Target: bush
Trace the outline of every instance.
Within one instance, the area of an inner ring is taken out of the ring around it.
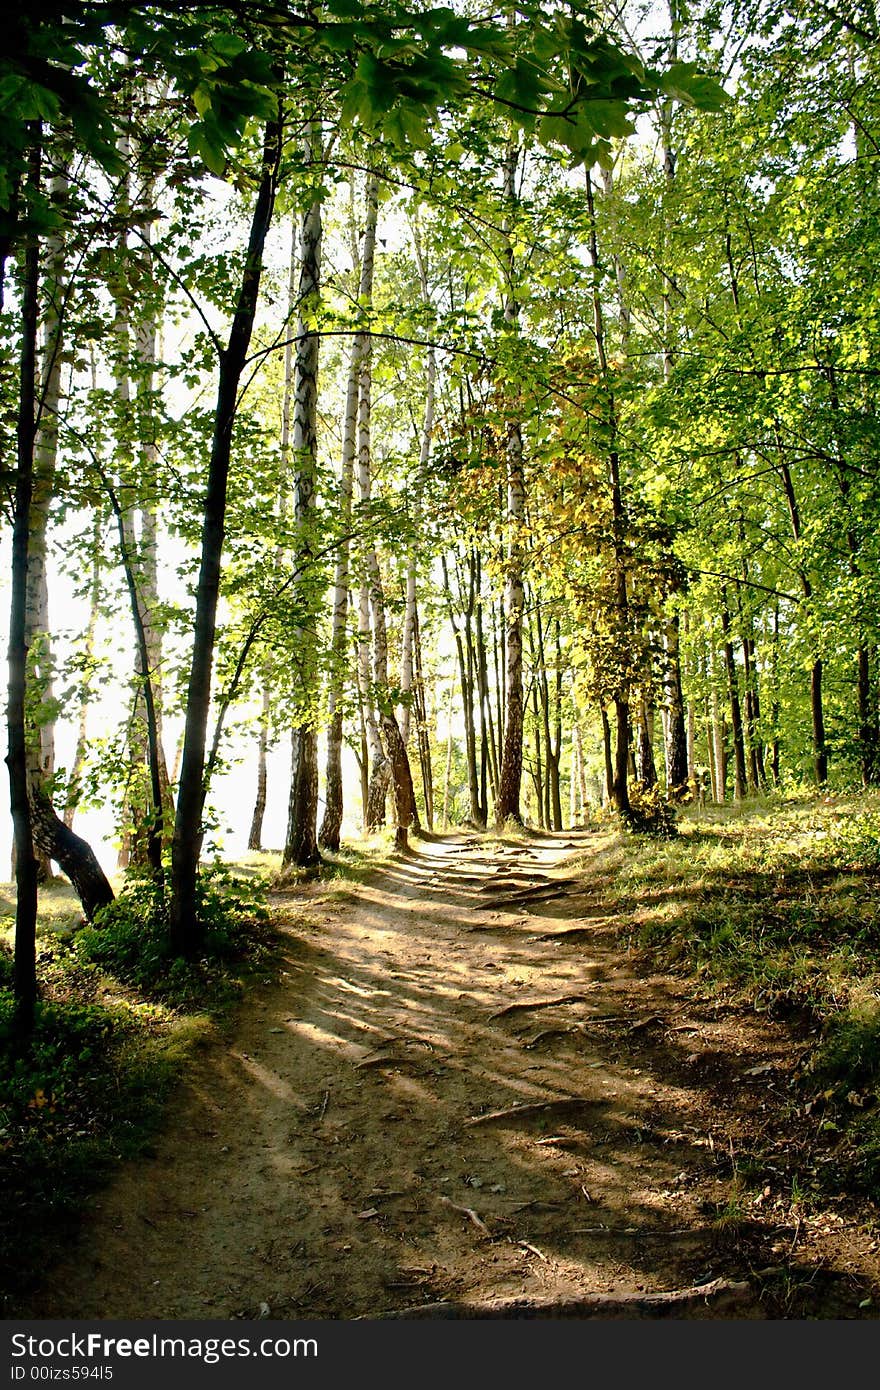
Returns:
[[[97,1004],[37,1001],[34,1028],[27,1051],[22,1050],[13,1028],[15,1007],[12,992],[4,989],[0,994],[0,1123],[5,1124],[39,1119],[43,1113],[52,1114],[71,1089],[79,1085],[84,1072],[99,1070],[104,1061],[114,1027],[113,1018],[105,1008]]]
[[[153,997],[177,1006],[204,1002],[207,994],[213,1003],[239,991],[240,984],[229,967],[258,962],[268,955],[272,938],[262,885],[238,878],[218,864],[203,870],[198,881],[197,908],[203,932],[201,959],[194,961],[176,957],[170,943],[169,901],[163,889],[150,877],[131,879],[117,899],[97,914],[95,922],[79,931],[75,949],[80,959],[97,965]]]
[[[812,1061],[810,1072],[818,1081],[832,1089],[839,1100],[853,1095],[859,1096],[871,1091],[875,1100],[880,1089],[880,1003],[871,1002],[845,1010],[831,1017],[826,1025],[822,1042]]]
[[[665,839],[672,839],[678,835],[677,819],[674,807],[664,799],[658,783],[649,788],[637,783],[630,791],[630,812],[621,817],[623,828],[630,833],[640,835],[648,835]]]

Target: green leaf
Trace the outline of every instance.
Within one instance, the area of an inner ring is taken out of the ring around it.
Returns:
[[[696,108],[710,111],[719,110],[731,99],[716,79],[701,72],[695,63],[676,63],[659,76],[658,86],[662,93]]]

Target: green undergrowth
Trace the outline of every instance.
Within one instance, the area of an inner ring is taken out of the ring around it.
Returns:
[[[837,1135],[850,1156],[845,1181],[880,1194],[880,796],[865,794],[760,801],[737,808],[692,808],[680,815],[678,836],[667,840],[618,835],[582,861],[608,877],[607,898],[616,909],[624,943],[670,969],[693,977],[701,994],[737,1003],[788,1021],[808,1046],[798,1075],[797,1103],[810,1107],[826,1132]]]
[[[11,933],[0,939],[0,1191],[0,1313],[7,1317],[15,1313],[15,1301],[73,1230],[85,1199],[107,1178],[119,1161],[146,1152],[159,1124],[168,1097],[193,1051],[230,1025],[235,1004],[249,980],[274,975],[275,943],[260,875],[247,879],[216,867],[202,873],[199,905],[206,932],[198,960],[177,961],[167,947],[167,909],[148,880],[133,878],[92,926],[69,929],[70,892],[54,887],[38,923],[39,998],[33,1035],[25,1047],[13,1032]]]
[[[271,952],[274,940],[265,899],[265,886],[260,878],[246,879],[216,864],[201,872],[198,885],[197,909],[204,933],[197,959],[179,959],[170,948],[168,899],[149,877],[131,879],[113,903],[99,913],[94,924],[80,929],[74,946],[79,959],[105,969],[123,983],[134,986],[147,997],[179,1009],[206,1008],[215,1013],[227,1007],[240,994],[247,971],[261,964]]]

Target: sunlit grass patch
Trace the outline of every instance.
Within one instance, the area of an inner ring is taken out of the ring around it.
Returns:
[[[668,841],[604,833],[571,861],[617,913],[625,946],[650,952],[669,967],[695,977],[701,990],[723,992],[768,1013],[808,1010],[819,1022],[847,1007],[852,991],[880,974],[880,907],[876,876],[880,865],[880,796],[864,795],[757,800],[737,807],[691,808],[681,816],[679,837]]]
[[[743,1004],[758,1012],[794,1020],[813,1048],[799,1071],[800,1087],[791,1095],[815,1113],[823,1134],[835,1144],[835,1155],[813,1179],[822,1186],[877,1192],[880,1184],[880,796],[873,794],[768,799],[734,807],[691,809],[681,817],[679,838],[665,843],[620,836],[578,859],[586,878],[602,877],[605,901],[617,909],[621,944],[692,980],[698,995]],[[718,1214],[723,1225],[735,1224],[737,1211]]]

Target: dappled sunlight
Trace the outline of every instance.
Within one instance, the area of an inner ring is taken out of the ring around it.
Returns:
[[[163,1216],[173,1179],[175,1209],[186,1210],[193,1266],[202,1271],[191,1290],[150,1305],[172,1318],[215,1308],[221,1279],[226,1307],[247,1307],[257,1291],[279,1316],[371,1316],[386,1308],[429,1300],[575,1296],[599,1290],[681,1287],[718,1277],[738,1277],[776,1230],[789,1245],[796,1235],[782,1210],[775,1226],[737,1188],[740,1137],[761,1109],[779,1041],[769,1020],[753,1019],[748,1050],[714,1013],[694,1006],[672,978],[637,977],[609,942],[603,880],[572,884],[567,897],[540,897],[572,876],[571,860],[539,841],[539,877],[524,884],[493,857],[454,856],[451,842],[433,842],[430,857],[374,868],[350,905],[334,901],[332,887],[312,882],[283,923],[284,960],[279,982],[254,999],[231,1052],[196,1072],[189,1086],[200,1164],[181,1154],[146,1168],[140,1209],[145,1269],[163,1267]],[[583,933],[561,939],[558,913]],[[488,884],[498,918],[485,931]]]

